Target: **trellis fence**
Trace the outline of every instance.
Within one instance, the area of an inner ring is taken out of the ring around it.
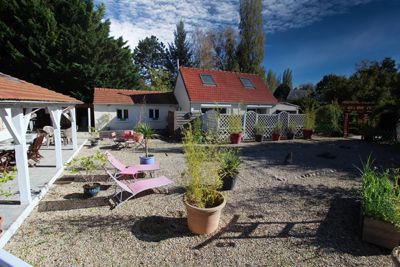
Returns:
[[[281,122],[283,126],[283,135],[286,135],[288,127],[293,124],[295,128],[295,136],[299,137],[302,135],[301,131],[303,127],[305,116],[304,114],[292,114],[285,112],[277,114],[258,114],[252,110],[242,115],[242,131],[244,134],[244,140],[255,140],[254,128],[254,124],[259,123],[265,127],[264,138],[272,138],[272,133],[274,128],[278,122]],[[212,110],[210,110],[202,116],[203,130],[210,131],[214,133],[219,139],[224,140],[228,139],[230,135],[229,126],[230,117],[235,115],[219,114]]]

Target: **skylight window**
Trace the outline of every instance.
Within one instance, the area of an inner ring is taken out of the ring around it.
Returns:
[[[213,75],[205,74],[200,74],[201,79],[204,85],[212,86],[216,86],[216,84],[212,76]]]
[[[247,78],[241,77],[240,79],[242,83],[245,88],[253,89],[255,88],[251,80]]]

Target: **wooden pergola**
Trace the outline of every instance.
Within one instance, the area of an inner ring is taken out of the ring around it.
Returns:
[[[63,113],[71,122],[72,132],[72,146],[74,150],[77,148],[77,133],[76,122],[75,105],[83,103],[76,99],[10,76],[0,72],[0,116],[12,137],[14,142],[18,184],[20,195],[20,204],[28,204],[32,202],[30,180],[28,166],[26,134],[31,115],[39,109],[47,109],[50,114],[54,130],[54,136],[56,163],[57,170],[63,168],[61,132],[60,121]]]
[[[344,120],[343,137],[348,137],[349,131],[349,117],[350,113],[355,112],[356,112],[363,123],[367,123],[368,121],[369,116],[373,113],[375,104],[376,103],[370,102],[347,101],[346,101],[342,101],[342,105],[344,116]]]

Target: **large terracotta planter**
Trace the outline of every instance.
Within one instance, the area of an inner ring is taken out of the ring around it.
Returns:
[[[216,207],[210,208],[199,208],[192,205],[186,202],[185,197],[183,201],[186,207],[187,213],[187,218],[188,226],[191,232],[197,234],[209,234],[217,230],[219,224],[221,212],[226,204],[226,198],[221,195],[223,198],[223,202]]]
[[[385,248],[392,249],[400,244],[400,229],[389,223],[379,220],[374,219],[369,217],[364,217],[363,222],[362,240]]]
[[[393,263],[393,266],[396,267],[400,267],[400,246],[398,246],[394,248],[391,255]]]
[[[311,129],[304,129],[302,130],[303,134],[303,139],[304,139],[308,140],[312,138],[313,130]]]
[[[281,134],[277,133],[272,133],[272,140],[275,141],[279,141],[281,138]]]
[[[243,137],[243,133],[232,133],[230,136],[231,145],[232,144],[240,144]]]

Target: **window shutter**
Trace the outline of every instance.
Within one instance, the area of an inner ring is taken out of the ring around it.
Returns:
[[[155,109],[155,119],[158,119],[159,117],[159,110],[157,109]]]
[[[122,119],[122,110],[121,109],[117,109],[117,117],[118,119]]]
[[[154,110],[153,109],[149,109],[149,118],[154,118]]]
[[[128,110],[126,109],[124,109],[124,119],[128,119]]]

